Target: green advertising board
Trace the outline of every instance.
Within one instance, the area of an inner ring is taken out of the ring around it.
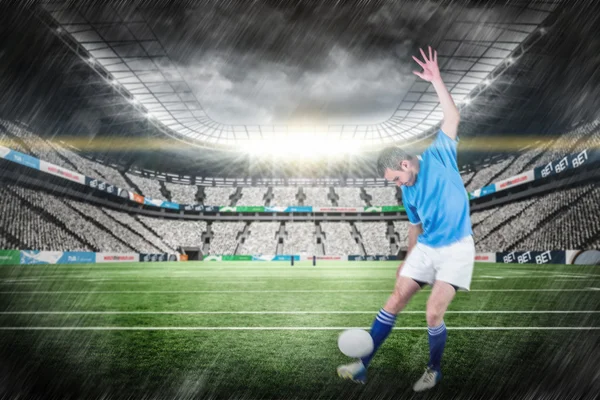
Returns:
[[[392,206],[383,206],[382,209],[383,212],[401,212],[405,211],[404,207],[399,205],[396,205]]]
[[[245,213],[252,212],[265,212],[265,207],[263,206],[237,206],[236,209],[237,212],[247,212]]]
[[[252,256],[250,255],[222,255],[221,258],[222,261],[252,261]]]
[[[19,265],[20,263],[20,251],[18,250],[0,250],[0,265]]]

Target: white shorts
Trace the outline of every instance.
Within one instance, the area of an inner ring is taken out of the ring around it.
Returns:
[[[474,241],[472,236],[468,236],[448,246],[434,248],[418,242],[405,261],[403,266],[400,272],[400,276],[405,276],[420,282],[425,282],[429,284],[433,284],[437,280],[443,281],[462,289],[469,291],[474,266],[475,252]]]

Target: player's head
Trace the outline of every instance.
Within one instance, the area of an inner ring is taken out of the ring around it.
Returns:
[[[398,147],[388,147],[381,151],[377,163],[377,168],[379,176],[383,176],[386,180],[394,182],[398,186],[411,186],[415,184],[417,174],[416,157],[408,153],[404,150]]]

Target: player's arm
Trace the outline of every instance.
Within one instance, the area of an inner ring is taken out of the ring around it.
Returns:
[[[413,55],[413,59],[423,68],[423,72],[415,71],[412,72],[416,75],[427,82],[431,82],[438,96],[443,113],[443,120],[441,128],[444,133],[452,139],[455,140],[457,136],[457,131],[460,120],[460,114],[452,98],[441,77],[437,60],[437,51],[432,52],[432,48],[428,46],[429,57],[427,57],[424,51],[420,49],[421,54],[423,57],[423,62]]]

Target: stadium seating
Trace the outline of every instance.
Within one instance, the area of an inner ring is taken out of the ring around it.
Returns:
[[[213,235],[210,241],[210,248],[209,253],[214,255],[227,254],[234,254],[238,245],[238,234],[243,231],[245,223],[241,222],[214,222],[209,226]]]
[[[333,189],[339,197],[337,206],[342,207],[365,207],[366,205],[365,201],[360,197],[361,193],[361,189],[357,187],[337,187]],[[329,188],[323,188],[324,190]]]
[[[94,251],[91,247],[85,244],[77,237],[60,224],[53,221],[52,218],[26,204],[20,197],[29,196],[21,188],[14,186],[0,186],[0,231],[4,232],[0,236],[0,249],[44,250],[51,251]],[[39,196],[28,198],[38,206],[44,207],[43,202],[39,202]]]
[[[586,146],[593,146],[596,141],[600,142],[600,120],[595,120],[590,123],[584,124],[562,135],[557,139],[555,138],[540,142],[535,143],[533,147],[515,157],[509,157],[505,160],[499,163],[478,170],[475,176],[467,187],[469,191],[475,190],[491,183],[507,179],[538,166],[542,166],[552,161],[558,160],[566,155],[577,151],[577,147]],[[467,182],[468,175],[463,175],[463,180]]]
[[[3,120],[0,120],[0,139],[1,145],[23,153],[29,153],[28,149],[25,148],[22,143],[21,143],[12,136],[8,134],[9,129],[7,127],[7,122]]]
[[[146,240],[142,236],[127,228],[116,220],[106,213],[99,207],[73,200],[64,200],[66,204],[81,212],[84,215],[93,219],[99,224],[106,229],[106,231],[110,232],[126,245],[136,252],[151,253],[159,253],[163,251]]]
[[[295,195],[299,192],[297,187],[286,187],[274,186],[273,189],[273,199],[271,202],[271,206],[279,206],[283,207],[290,206],[295,206],[300,205]]]
[[[196,247],[203,248],[202,235],[206,230],[207,225],[205,221],[184,221],[167,219],[163,219],[144,216],[139,216],[139,221],[146,225],[172,249],[176,249],[180,246],[189,247]]]
[[[476,242],[476,249],[480,251],[498,251],[501,249],[496,249],[493,242],[493,239],[489,239],[490,248],[480,243],[480,242],[485,240],[487,245],[488,237],[492,236],[493,232],[497,230],[499,226],[507,221],[507,219],[518,215],[535,202],[535,199],[528,199],[502,205],[501,207],[494,208],[493,211],[489,210],[477,212],[474,212],[471,217],[479,222],[477,225],[473,224],[473,235]],[[478,215],[480,213],[486,213],[485,219]]]
[[[390,255],[390,242],[386,235],[387,231],[387,223],[383,222],[356,222],[356,226],[361,235],[364,248],[367,255]]]
[[[77,235],[80,241],[87,241],[95,251],[133,252],[135,250],[126,243],[127,238],[121,239],[117,238],[111,231],[98,223],[94,223],[92,219],[83,215],[78,212],[70,205],[71,201],[46,193],[17,186],[13,186],[13,191],[30,206],[34,207],[39,210],[44,210],[69,230],[72,234]],[[28,213],[30,209],[26,208],[20,212]],[[47,247],[52,247],[54,243],[50,242]],[[94,207],[88,204],[84,205],[88,207]],[[72,249],[77,250],[74,246]]]
[[[241,243],[236,254],[267,254],[272,255],[276,254],[276,250],[277,244],[276,235],[279,229],[280,223],[278,222],[252,222],[249,227],[249,234],[242,245]]]
[[[514,157],[511,156],[497,163],[488,166],[477,171],[467,186],[467,191],[473,191],[477,189],[481,188],[489,184],[494,176],[507,167],[513,161]]]
[[[79,155],[65,146],[62,146],[52,141],[51,144],[58,152],[71,161],[79,172],[90,177],[97,178],[105,182],[116,186],[123,189],[134,190],[131,186],[116,169],[97,162],[91,161]]]
[[[304,201],[304,205],[308,205],[318,207],[332,207],[333,205],[332,201],[328,197],[329,191],[329,187],[303,187],[303,190],[306,197]]]
[[[177,246],[185,244],[183,243],[175,241],[173,246],[168,245],[166,242],[179,236],[179,231],[185,230],[190,221],[181,221],[179,227],[174,227],[174,232],[168,232],[166,240],[164,239],[148,229],[132,216],[126,213],[106,208],[102,208],[103,212],[110,216],[115,220],[126,226],[131,230],[137,233],[143,237],[143,239],[150,243],[157,248],[166,253],[174,253]],[[161,226],[166,222],[173,222],[168,220],[163,220]],[[152,219],[152,221],[156,221],[158,219]]]
[[[408,246],[408,229],[410,225],[411,224],[407,221],[395,221],[393,222],[395,230],[395,231],[398,235],[399,241],[398,240],[398,245],[400,249],[406,249]]]
[[[587,243],[600,232],[600,223],[597,211],[600,198],[600,190],[594,184],[574,188],[551,193],[535,198],[493,208],[493,212],[487,211],[488,217],[481,220],[478,225],[474,226],[474,234],[477,251],[494,251],[570,249],[578,249]]]
[[[215,187],[205,187],[205,194],[204,203],[205,205],[226,206],[231,206],[231,201],[230,196],[235,192],[235,188]]]
[[[322,222],[321,225],[322,230],[325,234],[326,238],[324,242],[325,248],[325,255],[363,254],[362,250],[353,237],[351,231],[351,225],[346,222]]]
[[[367,194],[371,195],[372,199],[370,202],[372,206],[394,205],[398,205],[398,200],[396,197],[396,187],[391,186],[389,187],[371,187],[366,189]]]
[[[236,206],[261,206],[265,204],[264,196],[268,188],[262,187],[242,187],[242,194],[241,198],[237,201]]]
[[[323,247],[326,255],[363,254],[390,254],[390,235],[395,231],[398,246],[406,249],[408,225],[407,221],[394,221],[393,230],[384,222],[356,222],[355,230],[349,222],[322,222],[318,228],[311,222],[286,222],[283,246],[276,246],[280,222],[254,222],[246,227],[244,222],[224,222],[184,221],[137,216],[44,192],[6,184],[1,188],[0,247],[66,251],[147,252],[151,253],[174,252],[178,246],[204,247],[204,235],[210,238],[210,254],[273,254],[278,250],[287,254],[302,253],[319,254]],[[600,189],[592,184],[513,202],[473,213],[471,217],[478,251],[538,250],[587,248],[599,245],[600,223],[597,207],[600,202]],[[62,143],[38,137],[21,124],[0,120],[0,140],[5,145],[58,165],[130,190],[127,178],[146,195],[158,199],[164,198],[159,181],[128,173],[124,176],[115,168],[84,158]],[[473,190],[559,158],[585,145],[600,145],[600,120],[576,128],[562,136],[559,141],[547,141],[524,152],[477,171],[463,174],[463,181],[469,182],[468,189]],[[204,205],[231,205],[234,200],[238,206],[263,205],[267,187],[242,187],[239,199],[232,195],[239,189],[231,187],[204,187]],[[327,207],[333,206],[329,187],[303,187],[304,205]],[[367,205],[358,187],[333,187],[340,207],[362,207]],[[197,186],[171,183],[165,183],[173,201],[185,204],[196,203]],[[385,205],[398,204],[395,187],[367,187],[365,192],[371,196],[370,205]],[[284,207],[297,204],[298,187],[282,187],[274,186],[271,205]],[[317,245],[315,232],[324,232],[323,246]],[[355,237],[361,238],[357,244]]]
[[[126,176],[141,190],[141,194],[145,196],[149,197],[153,199],[159,199],[166,200],[164,195],[161,194],[160,189],[160,185],[158,180],[143,177],[130,173],[126,173]]]
[[[285,230],[287,234],[284,240],[283,254],[290,254],[321,255],[316,245],[315,230],[315,224],[311,222],[295,222],[291,223],[287,222],[285,226]]]
[[[195,204],[199,202],[196,199],[196,194],[198,189],[197,186],[193,185],[180,184],[165,182],[166,189],[171,193],[171,201],[181,204]]]

